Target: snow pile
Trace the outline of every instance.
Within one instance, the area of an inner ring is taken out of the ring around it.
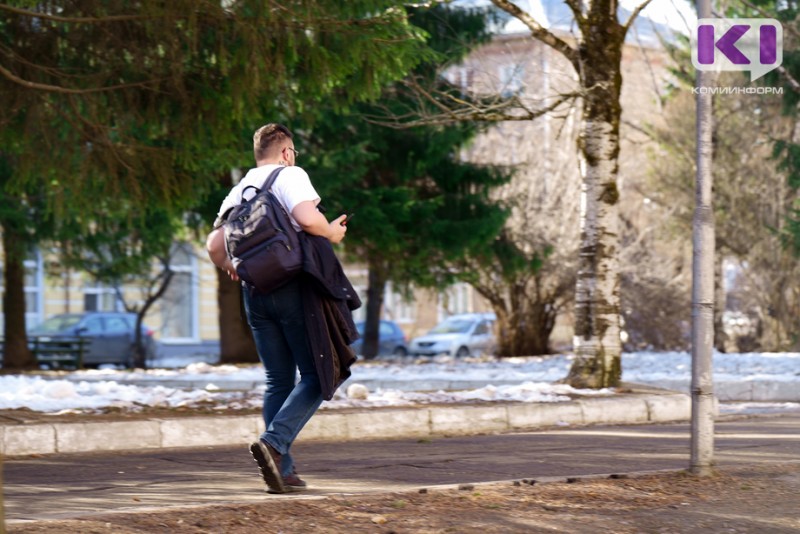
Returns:
[[[571,399],[570,395],[593,396],[606,396],[616,394],[612,389],[593,390],[577,389],[567,385],[556,385],[545,383],[524,382],[518,385],[488,385],[478,389],[462,391],[413,392],[388,389],[378,389],[374,392],[370,392],[366,399],[360,396],[363,385],[355,384],[349,387],[345,395],[339,390],[330,402],[323,404],[323,408],[394,406],[422,404],[462,403],[472,401],[492,401],[538,403],[545,402],[563,402]],[[352,387],[357,385],[361,386],[355,396],[349,394]]]
[[[89,411],[110,408],[129,409],[134,410],[142,406],[169,407],[193,406],[216,401],[214,394],[203,390],[184,390],[159,386],[145,388],[123,384],[113,381],[100,381],[94,382],[82,381],[76,382],[64,379],[56,380],[46,380],[38,376],[9,376],[0,376],[0,409],[13,409],[26,408],[31,410],[49,413],[59,413],[78,410]]]
[[[43,376],[0,375],[0,409],[24,408],[45,413],[62,413],[66,411],[140,410],[144,407],[210,407],[222,411],[260,408],[263,396],[264,369],[260,366],[211,365],[201,361],[181,367],[131,371],[109,368],[71,372],[56,372]],[[563,402],[576,395],[615,395],[613,390],[578,390],[555,382],[565,377],[574,359],[569,354],[546,357],[511,358],[499,360],[489,358],[457,360],[445,357],[383,360],[356,363],[348,388],[340,388],[332,401],[323,403],[323,409],[473,402]],[[715,381],[800,380],[800,353],[755,353],[751,354],[716,354],[714,358]],[[656,385],[671,380],[691,379],[691,358],[687,352],[640,352],[623,354],[623,381]],[[472,384],[459,391],[414,392],[414,385],[436,380]],[[800,408],[797,403],[757,403],[762,409],[777,411]],[[727,409],[727,413],[753,411],[756,404],[741,403]],[[231,391],[220,386],[232,383],[247,384],[247,391]],[[364,384],[377,381],[382,385],[371,390]],[[133,385],[136,380],[147,381],[147,385]]]
[[[103,378],[114,379],[124,376],[126,380],[149,379],[178,379],[188,381],[227,381],[231,380],[254,381],[264,381],[264,369],[255,365],[242,367],[234,365],[214,365],[204,362],[196,362],[177,368],[163,368],[161,362],[157,361],[151,366],[155,369],[122,371],[113,366],[105,366],[99,369],[88,369],[70,373],[70,378],[77,379],[90,379],[94,380]]]

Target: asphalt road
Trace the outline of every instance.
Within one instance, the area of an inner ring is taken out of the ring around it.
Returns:
[[[689,464],[689,427],[685,424],[591,427],[508,434],[430,439],[325,443],[296,443],[294,452],[300,473],[312,488],[301,494],[268,496],[245,444],[240,447],[213,447],[197,449],[165,449],[143,452],[76,454],[6,459],[3,474],[6,522],[76,517],[98,512],[143,510],[161,507],[257,502],[267,499],[310,498],[327,495],[395,491],[442,485],[524,479],[549,479],[604,474],[686,469]],[[724,421],[716,423],[715,460],[720,465],[745,465],[766,462],[800,462],[800,415],[782,415]]]

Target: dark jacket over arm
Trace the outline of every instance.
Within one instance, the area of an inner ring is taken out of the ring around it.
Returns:
[[[359,337],[350,311],[361,307],[361,302],[356,292],[347,278],[330,242],[323,237],[300,233],[304,256],[302,294],[311,352],[314,357],[324,400],[330,400],[336,390],[351,374],[349,368],[356,360],[356,355],[349,345]]]

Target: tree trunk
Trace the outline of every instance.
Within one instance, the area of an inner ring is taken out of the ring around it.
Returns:
[[[218,279],[218,299],[220,342],[220,363],[257,363],[259,359],[251,331],[245,317],[240,283],[231,280],[227,273],[216,268]]]
[[[218,321],[220,340],[220,363],[258,363],[259,359],[252,332],[247,321],[242,294],[241,282],[233,281],[227,273],[220,269],[216,269],[218,284],[217,292],[218,306]],[[242,173],[235,169],[230,172],[218,174],[218,183],[227,190],[237,184]]]
[[[498,327],[501,334],[498,340],[497,357],[541,355],[550,354],[549,339],[555,324],[556,315],[554,306],[550,303],[542,302],[527,302],[516,313],[506,314],[499,314],[495,312],[498,319]]]
[[[370,257],[368,268],[368,281],[366,311],[362,347],[362,354],[365,359],[372,359],[379,354],[379,333],[381,312],[382,308],[387,277],[385,267],[381,261]]]
[[[4,471],[3,460],[3,456],[4,455],[0,454],[0,534],[5,534],[6,530],[5,521],[4,496],[3,469]]]
[[[580,63],[582,68],[581,85],[586,94],[584,98],[581,131],[578,142],[580,169],[582,180],[581,203],[581,240],[576,287],[574,348],[576,359],[566,379],[572,387],[589,388],[618,387],[621,378],[620,303],[619,291],[620,281],[618,265],[618,233],[619,219],[617,179],[618,171],[621,74],[621,55],[624,33],[614,13],[604,26],[604,31],[597,30],[582,36],[585,41],[579,44]]]
[[[147,365],[146,352],[143,345],[142,333],[141,331],[143,320],[143,313],[137,313],[134,335],[134,346],[133,361],[131,363],[132,368],[143,369],[147,369]]]
[[[174,271],[169,267],[169,261],[162,260],[163,270],[159,277],[161,280],[161,285],[155,293],[149,295],[142,306],[137,312],[135,336],[134,347],[135,345],[133,367],[147,370],[146,352],[142,337],[142,324],[145,316],[154,303],[164,295],[174,275]]]
[[[5,255],[4,270],[5,291],[3,295],[4,331],[3,368],[16,370],[35,368],[37,363],[34,354],[29,350],[26,329],[26,302],[24,289],[25,283],[25,270],[24,263],[26,252],[23,236],[19,235],[8,225],[3,227],[3,247]]]
[[[493,277],[479,281],[474,280],[470,282],[473,288],[489,302],[496,316],[497,338],[496,356],[503,357],[524,356],[550,354],[550,339],[559,310],[556,304],[563,296],[563,291],[569,291],[566,285],[544,290],[542,277],[529,275],[520,279],[515,283],[508,279],[500,279]]]

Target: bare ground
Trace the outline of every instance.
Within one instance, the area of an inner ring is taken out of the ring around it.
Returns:
[[[588,533],[610,532],[617,533],[800,533],[800,463],[719,469],[712,477],[698,478],[685,473],[677,473],[618,479],[581,479],[572,483],[530,484],[526,482],[485,484],[444,490],[436,489],[413,492],[300,499],[281,499],[268,496],[259,505],[233,505],[170,509],[152,512],[106,514],[71,520],[9,525],[10,533],[203,533],[481,533],[524,533],[551,532]]]

